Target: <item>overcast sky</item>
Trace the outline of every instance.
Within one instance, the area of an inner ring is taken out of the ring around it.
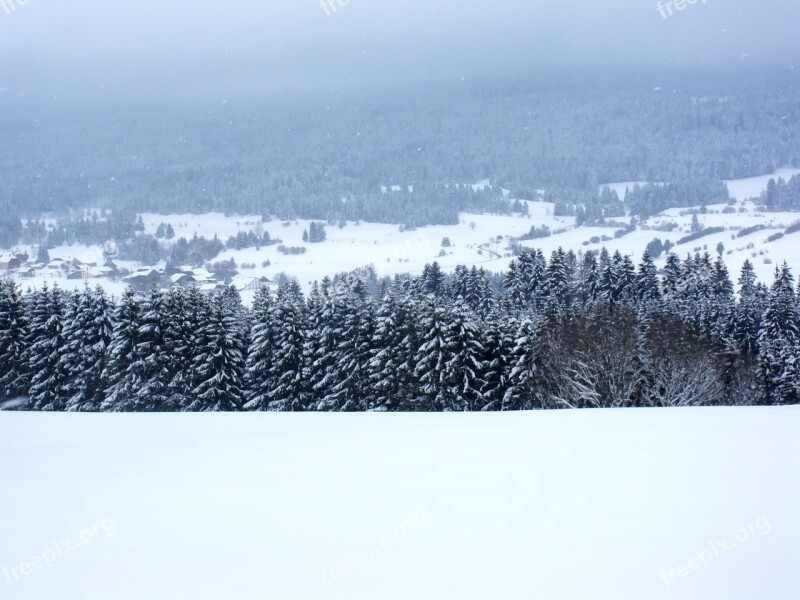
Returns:
[[[677,11],[673,2],[659,9],[655,0],[493,0],[458,2],[451,0],[331,0],[325,9],[318,0],[244,0],[228,2],[205,0],[26,0],[0,0],[0,89],[8,93],[72,93],[76,89],[93,96],[131,90],[157,94],[181,88],[205,89],[301,89],[474,77],[584,68],[670,70],[689,67],[793,69],[800,54],[800,3],[796,0],[697,0]]]

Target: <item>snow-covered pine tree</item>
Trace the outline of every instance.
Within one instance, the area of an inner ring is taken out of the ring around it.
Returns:
[[[274,333],[274,347],[273,360],[267,373],[268,389],[267,394],[269,410],[280,411],[294,411],[303,410],[306,405],[306,385],[304,377],[304,340],[306,331],[307,309],[299,288],[296,283],[287,283],[279,288],[273,311]]]
[[[680,283],[683,278],[683,267],[679,257],[674,252],[667,255],[662,284],[662,288],[665,299],[669,299],[679,292]]]
[[[617,286],[618,271],[621,261],[621,254],[616,252],[613,261],[608,255],[604,248],[602,252],[606,252],[605,259],[601,252],[600,270],[600,274],[598,290],[598,297],[613,310],[617,302],[618,284]]]
[[[733,332],[730,326],[735,310],[734,288],[730,278],[728,270],[720,256],[715,260],[711,277],[711,296],[704,311],[704,319],[707,330],[707,334],[724,346],[729,347],[735,346],[733,339]]]
[[[111,306],[109,299],[101,287],[91,290],[87,285],[80,297],[75,313],[71,315],[69,325],[64,328],[67,348],[62,360],[70,363],[63,368],[70,376],[69,385],[64,388],[70,392],[66,396],[66,408],[70,411],[99,411],[103,403],[107,383],[104,378],[107,355],[112,333]]]
[[[649,254],[646,250],[643,254],[638,273],[636,277],[635,290],[635,296],[639,302],[648,305],[659,301],[661,297],[657,272],[657,268]]]
[[[544,310],[549,317],[557,320],[565,314],[570,304],[569,292],[570,286],[570,280],[566,260],[566,255],[563,248],[559,247],[558,249],[552,252],[549,264],[546,271],[546,284],[544,288],[545,295]]]
[[[749,260],[745,260],[741,270],[739,281],[740,286],[739,299],[734,311],[731,325],[732,335],[737,347],[749,357],[755,357],[758,353],[758,339],[762,316],[767,307],[756,283],[756,277],[753,266]]]
[[[308,303],[308,313],[307,332],[304,345],[305,376],[309,408],[313,410],[334,410],[328,407],[319,408],[332,393],[335,381],[339,347],[340,325],[340,311],[338,301],[332,292],[330,279],[325,278],[320,288],[314,287]],[[338,286],[337,290],[347,284],[344,282]]]
[[[447,305],[441,300],[432,295],[427,295],[422,303],[418,317],[419,321],[419,345],[415,357],[415,375],[419,382],[419,393],[415,408],[421,411],[446,411],[459,410],[457,399],[457,390],[453,381],[448,378],[452,373],[447,366],[452,357],[448,342],[449,327]]]
[[[501,410],[526,410],[534,408],[544,408],[537,402],[539,398],[538,389],[538,373],[540,365],[540,358],[539,337],[541,330],[541,323],[537,320],[525,317],[520,321],[509,360],[511,367],[509,375],[509,382],[503,398]]]
[[[268,409],[269,371],[273,358],[274,349],[272,316],[274,303],[271,292],[266,288],[262,288],[255,296],[251,315],[252,325],[248,351],[246,360],[245,377],[246,386],[245,395],[246,402],[244,409],[262,411]]]
[[[374,390],[369,408],[375,410],[390,411],[407,409],[411,407],[406,365],[408,358],[404,346],[404,339],[408,334],[408,330],[413,328],[413,320],[409,318],[407,307],[398,296],[395,290],[390,290],[385,295],[376,313],[375,330],[373,337],[373,353],[369,364],[371,384]]]
[[[512,315],[506,314],[500,309],[495,309],[489,312],[484,322],[484,372],[481,393],[483,400],[483,406],[480,410],[489,411],[505,410],[504,399],[509,386],[511,370],[513,366],[511,362],[515,345],[515,338],[519,326],[517,320]]]
[[[28,390],[28,376],[25,360],[26,341],[28,334],[23,299],[17,286],[13,281],[2,279],[0,283],[0,364],[3,368],[0,372],[0,402],[25,396]]]
[[[434,261],[432,264],[426,264],[424,268],[421,280],[422,286],[422,292],[426,294],[432,294],[438,296],[442,296],[445,291],[445,277],[438,262]]]
[[[242,406],[244,396],[242,386],[245,363],[245,340],[241,329],[237,303],[224,295],[219,295],[212,300],[208,319],[200,331],[198,353],[195,359],[194,369],[199,381],[192,393],[193,397],[185,410],[198,412],[227,411],[239,410]]]
[[[485,367],[483,360],[485,352],[478,315],[461,299],[457,299],[448,309],[447,347],[449,351],[449,357],[446,363],[445,379],[454,385],[456,393],[454,409],[468,411],[482,410],[484,404],[482,390],[484,386]]]
[[[366,409],[370,404],[370,398],[372,393],[369,376],[369,365],[372,355],[372,341],[374,333],[374,307],[363,280],[356,275],[347,280],[345,286],[341,286],[335,297],[338,331],[334,338],[339,340],[333,371],[333,385],[328,395],[321,400],[319,406],[320,410],[356,411]]]
[[[137,344],[134,349],[131,370],[135,380],[139,383],[134,397],[125,402],[125,410],[138,411],[152,411],[156,412],[170,410],[168,387],[170,380],[169,370],[171,363],[165,340],[165,332],[168,315],[164,291],[152,288],[143,304],[139,327]]]
[[[637,279],[634,265],[630,257],[627,254],[622,257],[617,269],[616,286],[614,294],[621,304],[632,305],[636,300],[636,285]],[[617,256],[615,253],[615,263]]]
[[[62,329],[66,311],[66,302],[63,292],[55,285],[51,291],[46,288],[37,293],[38,299],[34,304],[34,312],[31,319],[31,328],[32,340],[28,349],[28,367],[30,371],[30,387],[29,391],[30,405],[33,410],[63,410],[65,406],[64,398],[59,396],[67,376],[59,360],[65,345]]]
[[[166,315],[163,335],[168,363],[165,370],[167,405],[172,410],[183,410],[192,399],[194,384],[193,368],[198,346],[198,334],[201,328],[201,322],[193,318],[195,311],[190,308],[189,295],[191,291],[179,286],[170,289],[165,298],[165,308]]]
[[[598,263],[595,254],[587,251],[579,262],[573,294],[575,301],[575,311],[580,312],[594,305],[598,296],[599,280]]]
[[[61,387],[56,393],[66,407],[70,406],[68,400],[76,393],[78,384],[76,380],[79,367],[79,356],[82,345],[81,332],[78,328],[82,320],[81,301],[81,293],[75,290],[65,296],[65,309],[62,321],[62,334],[65,345],[59,355],[59,368],[64,375]]]
[[[113,321],[113,329],[107,357],[106,369],[103,377],[107,383],[106,396],[103,406],[103,410],[110,411],[121,411],[127,409],[136,393],[138,384],[131,369],[134,359],[134,352],[139,340],[139,321],[141,313],[141,308],[132,288],[127,288],[114,311]]]
[[[798,330],[798,308],[794,292],[793,277],[785,262],[780,268],[776,268],[775,277],[766,311],[763,316],[759,336],[759,351],[757,365],[758,378],[762,388],[761,403],[769,405],[797,403],[800,396],[800,380],[798,376],[797,361],[800,342],[800,334]]]

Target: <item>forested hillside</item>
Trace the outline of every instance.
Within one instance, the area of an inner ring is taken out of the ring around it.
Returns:
[[[425,92],[402,89],[355,93],[343,98],[333,94],[285,99],[234,99],[225,103],[164,104],[156,109],[137,105],[118,112],[22,104],[0,112],[0,221],[0,229],[14,227],[19,218],[85,207],[123,209],[129,212],[211,212],[273,215],[279,218],[342,219],[422,225],[456,223],[458,211],[507,211],[500,188],[508,189],[512,197],[532,198],[544,187],[566,205],[595,203],[598,184],[619,181],[673,182],[682,190],[706,189],[722,180],[770,173],[781,166],[800,165],[800,97],[796,83],[783,77],[750,74],[733,79],[719,75],[628,79],[531,77],[513,82],[486,80],[428,87]],[[479,191],[453,186],[487,179],[496,185]],[[596,218],[596,208],[589,206],[587,219]]]

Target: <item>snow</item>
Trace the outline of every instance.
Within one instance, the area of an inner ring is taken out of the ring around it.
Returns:
[[[0,413],[0,453],[6,458],[0,479],[0,567],[0,597],[9,600],[52,598],[80,600],[266,598],[281,600],[572,599],[800,598],[796,561],[800,551],[800,407],[566,411],[490,414],[245,414],[97,415]],[[80,542],[60,558],[51,548],[65,540]]]
[[[608,187],[611,191],[615,192],[621,201],[625,200],[626,193],[628,190],[632,190],[637,186],[641,187],[651,183],[646,181],[629,181],[625,182],[618,182],[599,185],[599,193],[601,193],[604,188]],[[663,183],[652,182],[655,185],[663,185]]]
[[[404,273],[419,274],[426,263],[438,261],[445,272],[451,272],[458,264],[476,265],[495,272],[506,271],[511,258],[507,238],[525,235],[532,226],[547,226],[553,233],[551,237],[523,242],[523,246],[542,249],[547,253],[560,247],[573,251],[605,248],[633,256],[637,263],[648,243],[655,237],[674,242],[688,234],[691,222],[690,206],[670,209],[643,222],[638,230],[620,238],[613,238],[619,227],[574,227],[574,217],[554,217],[554,203],[527,200],[529,215],[460,214],[459,224],[422,227],[415,230],[400,231],[399,225],[349,221],[343,229],[333,225],[326,226],[327,241],[311,245],[302,242],[303,231],[309,228],[311,221],[303,220],[263,222],[259,215],[227,216],[221,213],[160,215],[149,213],[142,214],[146,232],[154,234],[161,223],[171,223],[177,237],[191,238],[195,234],[211,239],[216,235],[223,242],[240,232],[267,231],[286,246],[305,246],[306,253],[298,255],[282,255],[276,245],[238,250],[227,249],[211,262],[235,259],[242,277],[267,277],[274,280],[281,271],[297,279],[304,291],[309,292],[312,282],[338,273],[372,266],[380,277]],[[789,178],[800,169],[784,168],[765,176],[726,182],[736,201],[733,214],[722,214],[725,205],[707,206],[708,212],[697,216],[705,227],[725,227],[727,231],[674,248],[682,256],[698,248],[714,253],[719,241],[726,247],[724,258],[734,281],[745,259],[751,260],[761,281],[770,284],[775,265],[786,259],[795,274],[800,273],[800,258],[792,235],[768,244],[765,238],[800,220],[798,213],[758,213],[754,203],[746,200],[765,191],[769,179]],[[86,260],[102,256],[102,249],[75,245],[50,250],[51,257]],[[92,285],[100,283],[113,295],[119,296],[125,288],[125,282],[98,278],[90,280]],[[768,228],[751,236],[736,238],[737,230],[762,223]],[[616,190],[622,200],[627,189],[640,182],[616,182],[602,185]],[[20,280],[23,287],[40,287],[48,279],[44,276]],[[59,279],[58,284],[65,289],[81,289],[84,281]],[[670,232],[658,231],[658,227],[675,222],[679,229]],[[118,266],[133,270],[141,265],[116,260]],[[592,237],[605,236],[613,239],[585,245]],[[476,190],[489,185],[488,179],[471,184]],[[451,248],[441,248],[444,237],[450,238]],[[244,302],[251,303],[250,295],[243,295]],[[35,257],[35,248],[29,248],[29,254]],[[616,219],[627,224],[628,217]],[[656,263],[663,266],[664,258]]]
[[[794,168],[782,168],[775,171],[773,174],[736,180],[728,180],[724,182],[728,185],[729,192],[731,197],[740,201],[758,197],[762,191],[766,190],[769,179],[775,179],[782,178],[787,181],[794,175],[800,174],[800,169]]]

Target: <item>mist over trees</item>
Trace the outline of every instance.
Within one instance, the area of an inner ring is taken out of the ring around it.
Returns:
[[[413,225],[456,223],[460,211],[507,213],[515,209],[500,193],[506,188],[511,197],[533,199],[543,187],[563,214],[577,214],[582,223],[623,215],[625,209],[643,217],[678,203],[703,203],[726,198],[720,180],[769,173],[780,166],[800,166],[800,122],[794,116],[800,97],[791,81],[750,74],[737,79],[684,76],[660,91],[629,80],[575,82],[543,77],[528,80],[474,82],[458,88],[430,86],[423,91],[372,92],[347,98],[305,96],[295,100],[241,100],[210,111],[202,103],[116,111],[109,107],[88,112],[74,107],[40,115],[35,106],[0,115],[0,180],[0,245],[10,245],[26,237],[19,219],[39,219],[44,212],[67,217],[71,211],[88,207],[113,209],[109,222],[74,222],[74,238],[85,238],[84,230],[106,228],[104,239],[129,239],[135,231],[135,213],[217,212],[273,216],[281,219],[362,220]],[[627,199],[597,195],[599,184],[618,181],[670,182],[668,188],[645,187]],[[796,206],[786,198],[794,192],[772,191],[767,206]],[[486,179],[493,185],[479,191],[463,185]]]

